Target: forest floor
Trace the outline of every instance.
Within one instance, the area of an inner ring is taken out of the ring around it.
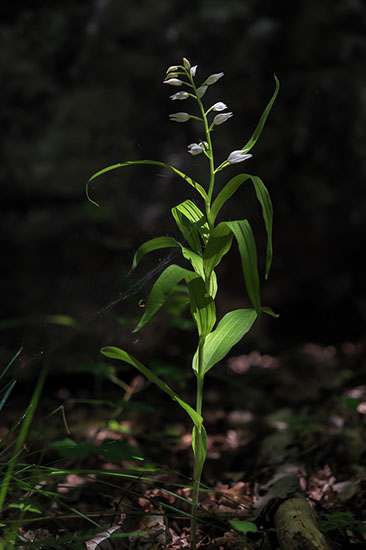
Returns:
[[[253,352],[231,358],[208,376],[204,404],[204,416],[208,439],[207,458],[202,479],[197,540],[197,548],[204,550],[283,549],[360,549],[366,547],[366,427],[366,367],[365,350],[361,344],[344,343],[338,346],[303,345],[274,357]],[[156,550],[190,548],[190,510],[192,464],[191,427],[180,408],[167,396],[131,370],[126,370],[129,386],[117,379],[114,367],[96,363],[78,368],[84,382],[83,386],[69,375],[47,380],[35,418],[15,467],[0,521],[7,537],[19,548],[67,548]],[[190,403],[194,401],[193,378],[187,381],[180,370],[157,364],[156,371]],[[9,430],[25,403],[15,403],[2,418],[0,436],[10,442],[15,439]],[[2,466],[10,461],[12,450],[0,443]]]

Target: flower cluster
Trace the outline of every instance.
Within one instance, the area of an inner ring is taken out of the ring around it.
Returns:
[[[174,101],[180,101],[192,98],[197,101],[201,112],[201,116],[192,115],[186,112],[179,112],[169,115],[169,119],[176,122],[186,122],[191,119],[195,119],[203,122],[207,141],[201,141],[198,143],[193,143],[188,146],[188,152],[192,155],[197,155],[203,152],[208,158],[213,159],[212,146],[210,136],[211,131],[217,126],[221,125],[234,115],[232,112],[222,112],[227,110],[227,105],[221,101],[217,102],[205,111],[201,100],[210,86],[214,84],[225,75],[223,72],[213,74],[208,77],[200,86],[196,86],[194,79],[197,71],[197,65],[191,66],[190,62],[185,58],[183,58],[183,65],[176,65],[170,66],[167,70],[164,83],[173,86],[184,86],[189,90],[185,91],[180,91],[170,96],[170,99]],[[223,165],[239,163],[253,156],[246,153],[247,150],[236,150],[231,153],[225,162],[220,165],[219,170]],[[207,116],[210,112],[218,113],[214,117],[210,125]]]

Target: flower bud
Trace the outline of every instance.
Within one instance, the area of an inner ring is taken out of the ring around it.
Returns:
[[[227,159],[228,163],[234,164],[242,162],[252,157],[254,155],[250,154],[246,154],[245,152],[247,149],[245,150],[236,150],[231,153],[230,154]]]
[[[228,108],[227,107],[223,102],[217,102],[212,108],[213,111],[222,111]]]
[[[207,79],[205,83],[207,85],[211,85],[217,82],[224,74],[223,72],[219,73],[218,73],[210,75]]]
[[[202,85],[204,86],[199,87],[197,90],[197,96],[198,98],[202,98],[207,90],[208,86]]]
[[[180,79],[176,78],[171,78],[169,79],[164,81],[163,83],[168,84],[174,86],[181,86],[183,83]]]
[[[231,117],[233,116],[233,113],[231,112],[227,113],[225,113],[219,114],[215,116],[213,121],[214,125],[219,125],[225,122]]]
[[[185,122],[189,120],[190,119],[190,115],[188,113],[182,112],[177,112],[179,113],[170,114],[169,117],[170,120],[178,122]]]
[[[189,96],[188,92],[183,91],[175,93],[171,97],[170,95],[170,99],[175,100],[184,100],[188,98]]]
[[[188,152],[192,155],[194,156],[199,154],[202,153],[203,149],[203,148],[202,144],[193,143],[188,146]]]
[[[171,66],[167,69],[166,73],[168,73],[173,72],[178,70],[178,66]]]
[[[191,66],[189,61],[185,58],[183,58],[183,64],[186,70],[190,70]]]
[[[195,78],[197,67],[199,66],[195,65],[197,66],[194,66],[190,68],[190,72],[193,78],[194,76]]]

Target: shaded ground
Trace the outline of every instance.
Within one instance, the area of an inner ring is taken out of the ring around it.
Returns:
[[[208,449],[199,514],[199,549],[279,548],[274,515],[282,502],[296,494],[305,496],[332,548],[365,548],[365,473],[366,363],[363,345],[347,342],[337,347],[310,344],[273,356],[253,352],[232,358],[207,377],[204,413],[208,439]],[[76,376],[50,379],[42,398],[34,428],[28,435],[2,518],[6,528],[16,525],[25,547],[174,549],[189,547],[190,477],[192,471],[191,428],[173,401],[128,369],[117,372],[109,365],[84,364],[83,387]],[[190,402],[194,394],[193,379],[188,381],[181,369],[162,363],[155,368],[163,378]],[[227,522],[234,519],[254,523],[257,532],[247,534],[247,540]],[[7,421],[0,426],[3,438],[24,403],[7,410]],[[142,531],[148,534],[112,539],[108,536]],[[19,472],[26,464],[32,464],[31,475]],[[116,374],[129,382],[118,382],[125,389],[117,388]],[[19,522],[20,505],[28,508]],[[46,416],[63,404],[52,416]]]

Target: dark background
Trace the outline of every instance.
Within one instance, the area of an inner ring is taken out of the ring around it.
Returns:
[[[216,157],[223,160],[230,151],[244,146],[274,90],[273,72],[280,78],[281,90],[251,160],[223,171],[218,186],[242,170],[260,176],[270,191],[274,207],[274,262],[269,280],[262,285],[263,302],[281,314],[278,320],[267,318],[237,350],[254,348],[275,352],[310,341],[326,345],[360,341],[364,336],[366,301],[363,266],[365,225],[366,65],[366,3],[357,0],[329,1],[202,0],[190,3],[174,1],[70,0],[2,2],[0,9],[1,245],[1,289],[0,356],[2,365],[23,345],[21,360],[26,372],[42,356],[50,358],[55,367],[98,358],[100,346],[110,344],[136,346],[139,356],[169,352],[176,357],[187,336],[158,323],[142,332],[138,344],[118,318],[140,314],[138,300],[145,299],[152,282],[140,283],[169,253],[151,254],[136,275],[127,276],[134,250],[144,241],[157,235],[177,235],[169,208],[188,198],[197,198],[183,181],[162,169],[151,167],[126,168],[100,178],[91,194],[102,206],[99,210],[85,199],[85,183],[95,171],[124,160],[153,159],[167,162],[205,182],[207,164],[204,158],[188,156],[186,146],[200,138],[195,123],[177,124],[168,121],[168,113],[189,110],[188,104],[168,100],[177,89],[161,84],[168,66],[180,63],[183,55],[198,66],[196,81],[203,81],[209,74],[224,71],[225,75],[205,96],[206,104],[224,101],[235,116],[214,132]],[[238,254],[232,250],[220,272],[219,313],[247,305]],[[222,214],[231,219],[249,218],[253,226],[262,266],[265,252],[265,231],[252,187],[243,187]]]

